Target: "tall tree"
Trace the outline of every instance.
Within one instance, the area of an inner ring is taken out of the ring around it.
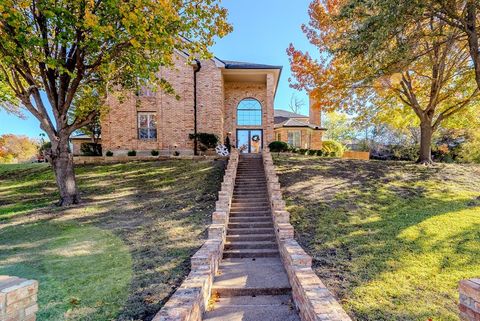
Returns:
[[[345,0],[342,7],[341,18],[355,18],[358,23],[347,38],[349,42],[348,48],[349,52],[355,55],[366,48],[368,54],[373,58],[377,52],[389,52],[388,60],[383,62],[399,62],[403,59],[411,57],[398,54],[407,52],[410,45],[415,46],[418,39],[424,36],[421,30],[411,30],[411,26],[435,17],[441,20],[457,31],[457,40],[468,45],[470,58],[475,72],[474,80],[480,90],[480,2],[476,0],[411,0],[407,1],[387,0]]]
[[[389,53],[379,52],[375,58],[369,54],[370,48],[352,48],[349,41],[362,21],[362,14],[349,7],[355,14],[345,16],[344,3],[331,0],[324,3],[315,0],[310,7],[310,25],[303,28],[310,41],[320,49],[320,62],[314,59],[291,46],[288,51],[292,65],[292,70],[297,80],[293,87],[311,90],[321,103],[331,108],[342,108],[360,114],[373,110],[378,113],[386,113],[392,122],[395,116],[403,120],[412,119],[420,128],[421,134],[419,163],[431,163],[431,145],[433,133],[445,119],[464,110],[474,101],[478,100],[478,89],[474,81],[475,74],[469,64],[469,53],[467,45],[457,41],[459,32],[433,15],[427,20],[422,20],[405,29],[405,34],[397,34],[398,40],[388,42],[394,46],[408,38],[407,44],[396,55],[409,58],[400,60]],[[422,35],[416,39],[410,37],[412,33]]]
[[[165,80],[158,78],[158,69],[162,66],[170,66],[176,50],[186,51],[198,58],[209,57],[208,48],[212,44],[215,36],[223,37],[232,29],[226,21],[227,11],[219,5],[221,0],[188,0],[169,1],[147,0],[3,0],[0,5],[0,100],[15,98],[14,104],[27,110],[40,121],[40,127],[47,133],[52,145],[49,155],[60,193],[60,205],[78,203],[79,199],[74,172],[73,160],[68,143],[71,133],[90,123],[103,109],[106,95],[112,88],[134,89],[140,82],[161,85],[166,91],[173,91]],[[68,115],[73,112],[76,116],[70,121]]]

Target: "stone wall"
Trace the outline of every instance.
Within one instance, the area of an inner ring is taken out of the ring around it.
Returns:
[[[208,231],[208,239],[195,255],[191,259],[191,272],[170,299],[154,318],[153,321],[201,321],[210,297],[212,284],[220,263],[226,238],[226,232],[228,223],[229,211],[232,200],[239,155],[234,149],[231,154],[218,197],[216,204],[216,209],[212,217],[213,222]]]
[[[301,247],[294,239],[294,229],[290,222],[290,214],[285,208],[285,203],[282,196],[280,184],[274,168],[272,157],[267,148],[263,153],[263,158],[267,182],[268,190],[272,211],[274,226],[282,260],[286,269],[292,289],[293,299],[303,321],[352,321],[335,298],[313,271],[311,267],[312,259]]]
[[[38,282],[33,280],[29,280],[11,276],[6,276],[2,275],[0,278],[0,321],[36,321],[36,313],[38,310],[37,300]]]
[[[478,279],[462,280],[459,285],[459,307],[461,319],[467,321],[480,321],[480,279],[476,278]]]
[[[217,155],[213,156],[169,156],[114,156],[110,157],[104,156],[74,156],[74,163],[83,165],[92,164],[104,164],[121,163],[125,163],[137,161],[157,161],[180,160],[192,160],[197,161],[208,160],[212,160],[226,159],[227,157]]]

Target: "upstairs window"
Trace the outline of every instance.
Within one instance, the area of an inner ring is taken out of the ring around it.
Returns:
[[[137,117],[138,119],[138,138],[141,140],[157,140],[157,126],[156,113],[148,112],[139,112]]]
[[[260,102],[257,100],[252,98],[243,99],[239,104],[237,108],[237,125],[242,126],[258,126],[262,125],[262,108]]]

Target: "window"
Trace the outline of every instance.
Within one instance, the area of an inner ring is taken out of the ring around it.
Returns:
[[[277,139],[275,140],[280,141],[281,141],[281,133],[277,133]]]
[[[299,131],[289,131],[288,134],[288,144],[294,147],[301,147],[301,132]]]
[[[258,126],[262,124],[262,108],[260,103],[258,100],[251,98],[243,99],[239,104],[237,108],[237,124],[240,126]]]
[[[141,140],[156,140],[157,138],[157,130],[156,113],[152,113],[142,112],[138,114],[138,138]]]

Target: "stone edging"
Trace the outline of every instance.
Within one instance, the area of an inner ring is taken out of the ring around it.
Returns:
[[[200,161],[207,160],[228,159],[226,157],[215,155],[213,156],[113,156],[109,157],[105,156],[73,156],[74,163],[78,165],[104,164],[119,163],[125,163],[137,161],[157,161],[180,160],[195,160]]]
[[[271,204],[274,226],[281,257],[288,275],[292,290],[293,299],[301,317],[302,321],[352,321],[335,298],[311,268],[312,263],[312,259],[301,247],[294,238],[294,229],[290,222],[290,213],[286,210],[278,178],[276,174],[271,155],[268,149],[264,149],[263,154],[263,159],[268,188],[268,192]]]
[[[0,321],[34,321],[36,318],[36,313],[38,310],[37,298],[38,286],[38,281],[34,280],[29,280],[13,276],[0,275]]]
[[[480,277],[475,279],[463,280],[459,282],[459,304],[460,316],[462,320],[471,321],[475,321],[480,320]]]
[[[191,271],[181,285],[154,318],[153,321],[201,321],[207,306],[211,292],[212,284],[222,257],[226,236],[226,232],[231,202],[232,200],[239,157],[237,150],[232,150],[223,180],[216,205],[216,210],[213,214],[212,223],[208,230],[208,239],[204,244],[191,259]]]

